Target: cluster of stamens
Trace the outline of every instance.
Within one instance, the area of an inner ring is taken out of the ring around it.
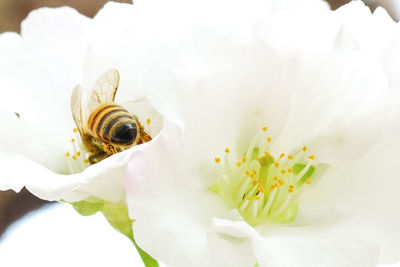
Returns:
[[[72,151],[69,151],[65,153],[66,158],[67,156],[68,162],[68,166],[70,173],[75,173],[80,172],[90,165],[89,158],[90,154],[85,149],[82,143],[82,141],[81,137],[77,128],[74,128],[73,131],[74,137],[70,140],[72,147]]]
[[[245,220],[250,224],[255,225],[267,220],[269,221],[282,223],[289,222],[295,219],[297,212],[297,200],[306,185],[312,184],[312,175],[315,169],[313,163],[315,156],[308,153],[307,147],[305,146],[291,154],[282,153],[275,158],[270,154],[269,150],[272,140],[271,136],[265,136],[268,128],[264,127],[261,132],[253,139],[248,150],[244,156],[234,163],[231,162],[231,153],[229,148],[225,148],[224,159],[217,157],[214,159],[217,164],[222,164],[222,175],[210,189],[232,204],[232,208],[237,208]]]

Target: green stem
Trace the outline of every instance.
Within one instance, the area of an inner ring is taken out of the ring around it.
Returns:
[[[138,246],[134,239],[133,235],[128,238],[133,242],[133,243],[137,250],[143,262],[146,267],[159,267],[159,266],[158,262],[143,250]]]
[[[138,252],[145,266],[146,267],[159,267],[158,262],[147,253],[138,246],[134,239],[132,227],[133,221],[129,218],[127,206],[126,206],[125,202],[115,203],[105,201],[100,199],[94,198],[88,198],[88,199],[78,202],[71,203],[77,212],[84,216],[89,216],[94,214],[100,211],[108,221],[112,227],[127,237],[132,241]]]
[[[145,266],[146,267],[159,267],[158,262],[147,253],[139,247],[134,239],[132,227],[133,220],[130,219],[128,215],[128,211],[126,206],[123,202],[118,205],[111,203],[104,203],[102,210],[103,214],[110,224],[118,231],[129,238],[133,243],[137,250]]]

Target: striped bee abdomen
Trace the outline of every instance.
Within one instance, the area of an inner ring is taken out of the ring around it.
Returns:
[[[137,142],[139,138],[138,130],[140,131],[136,117],[130,113],[124,108],[114,103],[100,105],[90,116],[88,120],[88,127],[92,132],[93,136],[102,141],[108,143],[118,145],[131,145]]]

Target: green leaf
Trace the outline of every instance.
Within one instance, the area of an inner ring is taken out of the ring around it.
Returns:
[[[98,212],[102,212],[102,213],[107,220],[115,229],[129,238],[133,243],[142,259],[143,262],[146,267],[159,267],[158,262],[138,246],[134,239],[132,227],[133,221],[129,218],[127,206],[124,202],[114,203],[95,198],[89,198],[82,201],[70,203],[75,209],[78,213],[84,216],[89,216],[94,214]]]

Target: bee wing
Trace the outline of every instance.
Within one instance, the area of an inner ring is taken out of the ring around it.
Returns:
[[[94,111],[99,105],[106,103],[113,102],[115,97],[119,82],[119,72],[115,69],[110,69],[104,73],[98,78],[94,84],[93,88],[89,97],[87,107],[90,112]]]
[[[84,129],[86,129],[85,124],[87,118],[86,113],[82,106],[85,106],[83,102],[85,97],[85,90],[82,86],[78,85],[73,89],[73,91],[71,97],[70,105],[74,120],[81,135],[82,136],[83,136],[88,132]]]

